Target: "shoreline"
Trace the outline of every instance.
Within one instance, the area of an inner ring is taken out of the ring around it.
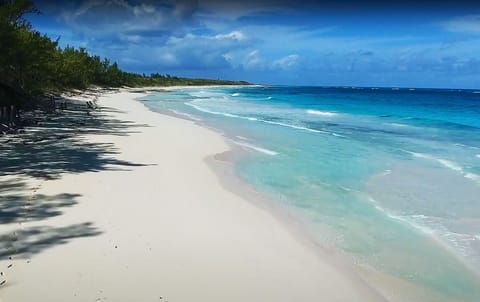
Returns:
[[[303,218],[301,213],[280,203],[275,201],[275,197],[265,192],[260,192],[251,184],[240,178],[234,171],[235,162],[247,156],[254,151],[250,148],[236,144],[234,138],[224,131],[208,125],[203,122],[190,116],[167,109],[154,109],[149,107],[142,98],[147,95],[165,91],[172,91],[177,89],[200,88],[221,88],[222,86],[176,86],[171,89],[159,88],[147,91],[145,95],[134,98],[135,101],[141,103],[145,108],[153,113],[187,121],[216,134],[228,145],[228,150],[208,155],[204,160],[215,174],[220,185],[225,189],[241,198],[245,202],[254,207],[269,214],[275,219],[294,237],[297,242],[312,251],[320,261],[326,261],[342,273],[347,274],[352,281],[357,282],[383,296],[384,301],[402,301],[403,296],[399,295],[398,292],[393,295],[389,292],[382,291],[382,286],[376,286],[364,278],[374,271],[381,277],[377,281],[384,278],[385,274],[369,267],[361,267],[352,263],[350,258],[342,251],[332,245],[321,244],[312,234],[310,224],[307,219]],[[264,85],[234,85],[235,87],[262,86]]]
[[[313,234],[313,224],[303,217],[303,214],[278,202],[275,202],[275,197],[264,192],[260,192],[247,182],[234,173],[234,162],[254,151],[247,147],[243,147],[235,143],[235,135],[205,124],[202,120],[198,120],[187,115],[167,109],[151,109],[140,97],[136,99],[149,110],[156,113],[188,121],[221,135],[231,150],[209,156],[206,161],[216,174],[221,185],[227,190],[239,196],[254,206],[273,215],[299,242],[316,253],[319,258],[328,260],[338,268],[356,274],[358,279],[386,297],[390,301],[427,301],[459,301],[453,298],[451,299],[432,290],[412,282],[408,282],[389,273],[381,271],[367,263],[358,262],[349,255],[331,244],[326,245]],[[428,239],[433,241],[457,259],[457,255],[435,237]],[[465,265],[465,269],[477,275],[465,262],[461,261]],[[177,89],[189,88],[188,86]]]
[[[220,135],[193,123],[152,112],[135,100],[136,94],[122,92],[117,94],[103,94],[98,101],[102,108],[96,115],[102,116],[106,125],[118,123],[116,132],[112,130],[80,134],[82,140],[91,147],[95,144],[111,150],[93,159],[102,161],[101,165],[62,170],[59,176],[41,180],[20,174],[27,186],[13,189],[2,186],[13,197],[20,193],[31,196],[35,201],[26,205],[29,209],[27,216],[3,226],[0,232],[3,236],[17,236],[14,241],[2,244],[0,267],[7,281],[0,289],[0,301],[30,301],[34,299],[53,301],[81,301],[98,299],[120,301],[166,299],[176,301],[204,300],[213,301],[293,301],[318,301],[318,296],[330,300],[367,301],[386,301],[378,293],[350,272],[342,271],[301,244],[272,214],[262,210],[222,187],[217,176],[205,162],[205,158],[229,150],[229,146]],[[48,211],[34,207],[41,199]],[[52,288],[43,285],[47,279]],[[6,180],[3,175],[0,180],[2,185]],[[59,203],[60,196],[66,200]],[[13,250],[8,254],[11,245]]]

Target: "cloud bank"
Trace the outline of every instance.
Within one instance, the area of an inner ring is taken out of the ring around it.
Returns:
[[[410,86],[437,87],[474,87],[478,84],[474,77],[480,73],[480,11],[468,1],[460,1],[432,4],[427,10],[428,2],[406,1],[391,4],[375,1],[360,2],[356,1],[305,1],[299,4],[290,1],[274,0],[231,2],[209,0],[172,1],[92,0],[63,2],[46,0],[36,2],[43,15],[32,17],[32,21],[39,30],[54,37],[61,36],[61,45],[85,46],[90,52],[115,59],[124,68],[131,71],[148,73],[156,71],[186,76],[240,79],[266,83],[318,85]]]

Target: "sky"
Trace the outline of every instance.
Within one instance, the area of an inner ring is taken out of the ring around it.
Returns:
[[[147,74],[155,72],[180,76],[245,80],[256,83],[290,85],[462,88],[480,89],[480,1],[410,1],[332,1],[246,0],[242,1],[196,0],[175,1],[169,0],[85,0],[59,1],[33,1],[41,13],[26,16],[37,30],[55,39],[60,38],[60,46],[84,47],[91,53],[116,61],[123,70]]]

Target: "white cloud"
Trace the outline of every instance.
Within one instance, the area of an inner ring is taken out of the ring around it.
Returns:
[[[240,31],[233,31],[227,34],[219,34],[215,36],[215,38],[220,40],[225,39],[230,39],[240,41],[246,40],[246,36]]]
[[[114,33],[125,33],[135,31],[142,31],[146,32],[151,31],[160,30],[172,32],[178,31],[183,25],[190,24],[189,20],[195,12],[197,8],[194,3],[180,2],[176,2],[171,5],[157,5],[142,3],[136,4],[123,0],[90,0],[84,2],[74,9],[66,10],[62,11],[59,15],[59,19],[77,31],[82,32],[86,32],[90,35],[106,35]]]
[[[235,56],[234,55],[233,53],[229,52],[222,54],[222,56],[227,62],[231,62],[233,61]]]
[[[229,1],[207,0],[202,0],[200,1],[202,9],[201,13],[204,17],[208,18],[221,19],[227,22],[235,21],[243,17],[248,16],[265,13],[280,13],[287,14],[295,11],[290,8],[288,8],[281,5],[278,0],[270,1]]]
[[[245,59],[243,64],[244,68],[248,70],[255,69],[264,69],[265,65],[265,61],[264,60],[260,55],[260,54],[259,50],[256,50],[249,52]]]
[[[280,69],[285,70],[290,69],[298,65],[300,57],[299,55],[295,54],[289,54],[291,55],[286,56],[274,61],[273,64],[273,68],[276,69]]]
[[[152,63],[162,67],[173,68],[182,68],[190,70],[215,69],[230,68],[239,64],[239,54],[246,51],[250,46],[250,41],[240,32],[234,31],[229,33],[213,35],[198,35],[190,33],[177,37],[170,37],[165,43],[153,45],[148,48]],[[255,61],[255,56],[252,54],[250,65],[255,66],[260,61]],[[138,51],[138,47],[134,50]]]
[[[443,23],[447,30],[454,32],[467,32],[480,33],[480,14],[478,15],[469,15],[458,17],[455,18]]]
[[[171,66],[179,64],[177,57],[173,54],[169,52],[162,52],[158,57],[159,61],[164,65]]]
[[[152,14],[156,12],[156,8],[155,7],[151,5],[141,4],[142,5],[134,6],[133,9],[134,15],[137,16],[145,14]]]

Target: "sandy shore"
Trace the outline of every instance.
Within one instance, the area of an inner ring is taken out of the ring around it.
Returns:
[[[0,177],[0,191],[3,210],[16,210],[25,214],[11,219],[1,218],[0,281],[6,281],[0,288],[0,301],[218,301],[384,301],[384,299],[347,268],[338,265],[301,242],[283,223],[269,212],[255,205],[222,186],[206,159],[230,149],[221,135],[188,121],[152,112],[134,99],[142,95],[135,93],[123,92],[103,95],[98,101],[102,108],[102,125],[96,130],[80,134],[80,141],[67,136],[59,145],[69,144],[74,146],[45,159],[54,161],[51,166],[40,166],[48,173],[62,167],[55,178],[35,175],[35,167]],[[74,167],[64,163],[75,156],[79,157]],[[86,156],[82,158],[77,149],[85,146]],[[15,207],[7,209],[6,202],[17,202]],[[43,160],[43,149],[38,149],[38,155]]]

